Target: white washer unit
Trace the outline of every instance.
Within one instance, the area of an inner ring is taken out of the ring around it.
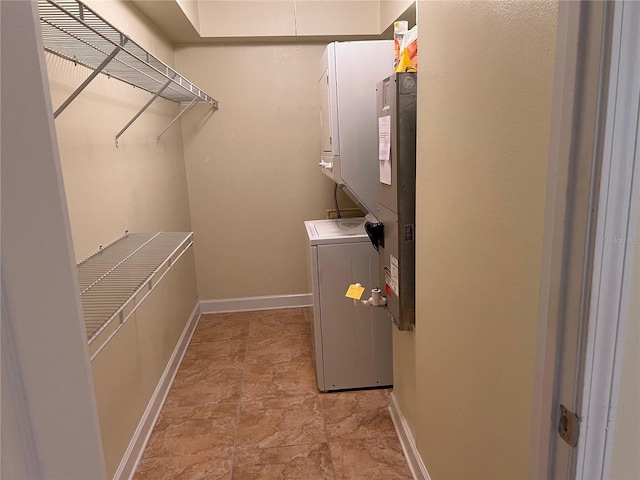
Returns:
[[[310,243],[314,308],[314,319],[311,331],[312,349],[317,377],[318,388],[322,391],[387,386],[393,384],[392,353],[392,323],[383,308],[355,305],[353,300],[346,298],[345,294],[350,284],[360,283],[367,288],[364,295],[368,298],[371,288],[378,287],[378,255],[364,229],[364,218],[348,218],[350,219],[306,221],[305,224]]]

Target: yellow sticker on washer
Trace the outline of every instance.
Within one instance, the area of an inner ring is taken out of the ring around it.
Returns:
[[[360,300],[365,289],[365,288],[358,284],[351,284],[345,295],[345,297],[357,300]]]

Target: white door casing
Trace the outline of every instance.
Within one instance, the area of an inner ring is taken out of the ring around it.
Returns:
[[[615,119],[617,102],[627,102],[627,110],[634,109],[637,121],[638,103],[620,90],[620,52],[637,51],[637,37],[622,35],[621,11],[629,6],[621,2],[560,2],[559,8],[556,62],[543,253],[543,267],[534,392],[532,433],[529,478],[581,478],[590,471],[587,457],[602,457],[602,449],[586,450],[589,444],[596,446],[604,434],[592,429],[593,438],[587,437],[591,421],[586,413],[593,395],[600,391],[596,384],[583,389],[603,367],[611,373],[612,366],[603,355],[593,356],[596,339],[615,332],[618,323],[602,321],[598,330],[594,319],[599,301],[615,293],[607,286],[603,288],[601,275],[610,267],[602,257],[602,240],[607,219],[612,223],[613,217],[605,214],[608,203],[628,215],[631,196],[610,199],[608,184],[626,179],[630,190],[630,177],[623,169],[630,169],[629,155],[614,160],[616,150],[629,134],[621,134],[629,125]],[[558,431],[560,403],[581,417],[577,447],[571,447],[560,438]],[[624,223],[622,216],[616,214],[615,221]],[[610,169],[611,164],[625,167]]]
[[[636,227],[640,180],[638,165],[640,142],[640,29],[640,2],[621,1],[616,3],[613,14],[612,38],[607,109],[595,248],[590,315],[588,325],[581,408],[581,438],[577,450],[577,478],[609,478],[610,466],[616,420],[616,409],[622,365],[625,325],[630,298],[635,293],[630,291],[633,254],[637,248]]]
[[[106,477],[93,385],[64,189],[36,2],[24,1],[1,1],[0,5],[2,70],[1,75],[2,169],[1,184],[2,344],[1,464],[0,477],[10,479],[31,479],[100,480]]]
[[[565,478],[566,471],[573,462],[571,446],[557,443],[558,406],[562,402],[573,411],[577,411],[578,400],[573,396],[576,371],[582,351],[580,329],[585,317],[584,307],[588,304],[588,291],[582,290],[590,271],[589,258],[592,225],[591,206],[595,200],[594,183],[596,151],[597,147],[594,140],[598,119],[599,93],[602,88],[600,74],[600,54],[602,50],[604,9],[602,3],[559,2],[555,71],[544,231],[534,394],[529,478],[534,479]],[[565,474],[559,475],[559,470],[565,470]]]

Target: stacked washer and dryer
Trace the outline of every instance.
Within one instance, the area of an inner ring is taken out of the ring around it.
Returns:
[[[318,387],[322,391],[388,386],[393,384],[392,351],[392,322],[383,308],[365,307],[344,296],[350,284],[360,283],[369,290],[379,286],[378,254],[364,229],[365,218],[305,221],[305,225],[309,239],[312,274],[314,320],[311,335]],[[391,73],[393,58],[393,41],[363,41],[359,42],[335,42],[328,45],[322,59],[319,80],[321,100],[322,152],[320,164],[322,171],[341,187],[366,212],[377,213],[379,172],[376,103],[376,84]]]

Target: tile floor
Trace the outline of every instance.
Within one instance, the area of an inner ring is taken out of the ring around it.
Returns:
[[[312,312],[309,307],[255,312],[202,315],[133,480],[291,479],[310,480],[333,479],[411,479],[388,410],[390,389],[383,389],[328,393],[317,391],[308,335]]]

